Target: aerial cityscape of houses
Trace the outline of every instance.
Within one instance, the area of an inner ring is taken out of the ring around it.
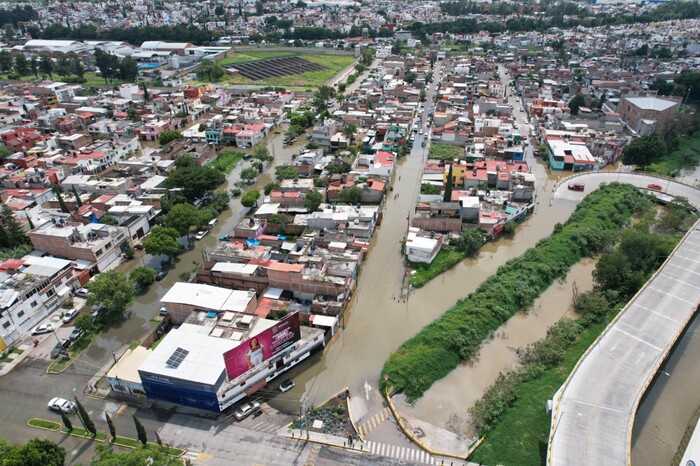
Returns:
[[[284,376],[341,339],[362,289],[357,283],[389,218],[400,219],[401,284],[390,294],[397,303],[411,299],[416,277],[428,271],[431,278],[476,252],[485,242],[512,238],[520,222],[552,201],[547,194],[569,175],[617,170],[630,163],[625,149],[644,140],[665,144],[693,133],[691,105],[700,101],[700,12],[688,8],[686,16],[672,16],[674,4],[601,1],[583,4],[567,2],[477,2],[312,0],[235,2],[81,2],[4,4],[0,10],[0,201],[0,349],[9,355],[21,348],[18,364],[37,347],[63,345],[45,364],[71,366],[104,331],[135,314],[144,324],[92,369],[88,386],[113,399],[126,396],[217,416],[235,406],[242,419],[261,408],[240,403],[251,397],[269,397]],[[149,300],[142,313],[129,308],[139,292]],[[583,183],[565,183],[570,191],[584,191]],[[401,168],[416,159],[414,173]],[[290,412],[299,410],[298,395]]]

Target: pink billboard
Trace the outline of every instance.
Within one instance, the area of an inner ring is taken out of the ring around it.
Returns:
[[[299,315],[295,312],[285,317],[272,327],[244,341],[240,345],[223,354],[228,379],[233,380],[251,369],[255,368],[292,345],[300,339]]]

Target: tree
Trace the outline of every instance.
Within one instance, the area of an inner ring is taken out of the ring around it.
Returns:
[[[216,212],[222,212],[229,207],[230,197],[229,193],[225,191],[214,192],[210,202],[210,206],[216,210]]]
[[[569,101],[568,106],[570,109],[572,115],[577,115],[580,107],[586,105],[586,100],[584,96],[579,92]]]
[[[215,82],[222,78],[225,74],[225,70],[220,66],[216,64],[213,60],[202,60],[195,70],[198,79],[202,81],[211,81]]]
[[[339,200],[344,203],[351,204],[359,204],[361,200],[362,193],[362,189],[356,185],[351,187],[345,187],[340,191],[339,196]]]
[[[274,160],[274,157],[270,153],[266,146],[261,144],[255,147],[252,154],[253,158],[262,162],[270,162]]]
[[[63,466],[65,463],[65,449],[48,440],[36,439],[29,440],[25,445],[11,445],[0,438],[0,461],[3,466]]]
[[[147,86],[146,82],[143,82],[142,85],[143,94],[144,98],[144,101],[147,102],[150,100],[150,95]],[[131,57],[126,57],[129,58]]]
[[[397,40],[393,43],[391,50],[391,54],[396,55],[401,55],[402,51],[401,41]]]
[[[58,75],[66,77],[71,74],[71,66],[69,57],[65,54],[61,54],[57,59],[56,64],[54,68]]]
[[[313,212],[317,210],[323,200],[323,195],[319,191],[315,190],[310,190],[306,195],[304,201],[304,206],[309,212]]]
[[[145,446],[147,445],[147,438],[146,431],[144,427],[140,421],[136,416],[134,413],[133,418],[134,422],[137,433],[137,437],[140,442]]]
[[[60,413],[62,421],[64,425],[64,426],[69,432],[73,430],[73,426],[71,421],[69,417],[62,410]]]
[[[113,422],[109,414],[105,413],[106,422],[107,422],[111,437],[112,437],[112,441],[116,441],[116,430]]]
[[[29,66],[28,61],[26,57],[23,53],[20,53],[15,56],[14,67],[15,72],[16,72],[22,76],[25,76],[29,74]]]
[[[107,225],[111,225],[114,226],[118,224],[117,220],[114,216],[108,214],[104,216],[100,219],[100,223]]]
[[[127,56],[118,62],[118,67],[119,79],[126,82],[135,82],[138,75],[138,66],[135,60],[131,56]],[[149,100],[146,99],[144,94],[144,100]]]
[[[25,244],[29,244],[31,243],[19,221],[15,218],[11,209],[7,205],[3,205],[1,211],[2,213],[3,227],[8,237],[9,247],[14,247]]]
[[[214,12],[216,16],[223,16],[225,12],[224,8],[220,5],[217,5],[215,8]]]
[[[75,185],[72,186],[72,191],[74,196],[76,200],[77,205],[80,207],[83,205],[80,197],[76,190]]]
[[[213,190],[223,183],[226,179],[223,173],[211,167],[195,165],[177,169],[170,172],[165,182],[167,188],[182,188],[182,194],[189,202],[193,202],[203,196],[209,191]]]
[[[173,206],[164,219],[164,224],[168,227],[174,229],[182,236],[188,235],[189,232],[192,227],[200,223],[200,210],[196,207],[194,205],[185,203]]]
[[[146,238],[142,242],[145,252],[151,255],[167,255],[171,260],[178,255],[182,247],[182,246],[177,240],[181,235],[177,229],[165,227],[154,227]]]
[[[347,124],[346,124],[342,131],[343,135],[345,135],[348,139],[348,145],[352,145],[354,141],[354,135],[357,131],[357,125],[354,123],[349,123]]]
[[[2,50],[0,53],[0,69],[6,73],[12,71],[13,65],[13,58],[11,54],[8,50]]]
[[[258,174],[258,172],[255,168],[251,167],[247,167],[241,171],[240,177],[243,180],[247,183],[252,183],[250,182],[254,181]]]
[[[472,255],[481,248],[485,241],[483,234],[479,228],[474,228],[469,230],[462,233],[456,244],[457,248],[468,256]]]
[[[265,195],[269,195],[272,191],[280,190],[280,184],[276,182],[271,182],[264,186],[263,191]]]
[[[75,75],[81,80],[84,78],[85,70],[80,58],[77,54],[71,54],[70,59],[70,72]]]
[[[32,56],[29,62],[29,66],[32,73],[37,78],[38,78],[39,72],[39,61],[36,56]]]
[[[45,74],[52,78],[53,69],[54,65],[53,60],[46,54],[42,54],[39,64],[40,71]]]
[[[129,275],[129,280],[134,284],[137,289],[143,292],[155,281],[156,273],[155,269],[148,267],[135,267]]]
[[[249,208],[255,206],[260,196],[260,192],[257,190],[248,190],[241,198],[241,204],[245,207]]]
[[[94,280],[86,285],[90,293],[87,299],[88,305],[94,305],[98,304],[105,310],[107,315],[117,316],[123,313],[135,295],[135,291],[133,283],[127,279],[125,274],[116,270],[110,270],[97,275]]]
[[[74,327],[81,330],[85,333],[91,333],[96,331],[97,327],[93,321],[91,315],[83,315],[75,319],[74,323]]]
[[[451,202],[452,196],[452,189],[453,173],[453,169],[452,164],[450,164],[448,172],[447,180],[445,186],[445,190],[443,198],[444,203],[445,202]]]
[[[74,397],[74,400],[77,406],[78,415],[85,428],[85,430],[92,434],[94,438],[96,435],[96,429],[94,423],[85,409],[82,404],[77,397]]]
[[[659,135],[655,133],[653,135],[637,138],[631,141],[623,150],[623,163],[629,165],[636,165],[642,167],[647,166],[656,160],[667,154],[667,148],[665,143]]]
[[[3,27],[4,36],[5,40],[9,42],[13,41],[15,37],[15,33],[12,24],[5,24],[4,29]]]
[[[292,179],[299,179],[299,173],[297,168],[289,164],[279,165],[279,166],[275,167],[275,175],[277,180]]]
[[[160,145],[163,146],[176,139],[184,139],[183,135],[179,132],[174,130],[167,130],[160,133],[158,139]]]

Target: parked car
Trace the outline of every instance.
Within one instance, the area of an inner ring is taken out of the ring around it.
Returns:
[[[75,294],[80,297],[86,298],[90,295],[90,291],[86,288],[81,288],[77,290]]]
[[[279,390],[283,393],[287,392],[295,387],[295,385],[292,379],[287,379],[281,383],[279,387]]]
[[[570,183],[568,184],[568,188],[569,190],[578,191],[584,191],[585,187],[585,185],[584,184],[576,183]]]
[[[97,321],[100,316],[102,312],[102,308],[96,308],[91,314],[92,321],[93,323]]]
[[[54,331],[54,328],[52,324],[48,323],[36,327],[31,331],[32,335],[38,335],[43,334],[50,333]]]
[[[207,235],[208,231],[209,230],[200,230],[195,234],[195,238],[196,240],[200,240],[204,238]]]
[[[50,354],[51,359],[55,359],[60,355],[65,352],[65,350],[69,347],[71,343],[69,339],[63,339],[56,343]]]
[[[231,235],[224,235],[219,238],[220,241],[229,241],[231,237]]]
[[[240,405],[235,409],[233,414],[235,418],[239,421],[243,420],[252,414],[260,410],[260,404],[256,401],[250,401],[252,402],[247,402]]]
[[[159,315],[162,316],[168,316],[168,312],[165,306],[162,306],[159,311]]]
[[[68,323],[72,320],[79,314],[79,310],[76,308],[72,308],[64,313],[62,319],[64,323]]]
[[[159,269],[156,273],[155,279],[158,281],[162,280],[166,276],[168,272],[167,269]]]
[[[71,342],[74,342],[83,335],[84,331],[83,330],[78,328],[74,328],[74,329],[70,334],[68,338]]]
[[[76,403],[62,398],[57,397],[50,400],[47,407],[51,410],[61,412],[68,414],[76,411],[77,407]]]
[[[652,184],[648,184],[647,187],[649,189],[658,190],[662,190],[662,186],[658,184],[654,183],[650,183]]]

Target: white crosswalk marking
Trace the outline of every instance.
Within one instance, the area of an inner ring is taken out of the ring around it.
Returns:
[[[423,450],[417,448],[394,445],[371,441],[364,441],[364,447],[371,453],[379,456],[390,457],[415,463],[435,465],[440,464],[436,460]]]

